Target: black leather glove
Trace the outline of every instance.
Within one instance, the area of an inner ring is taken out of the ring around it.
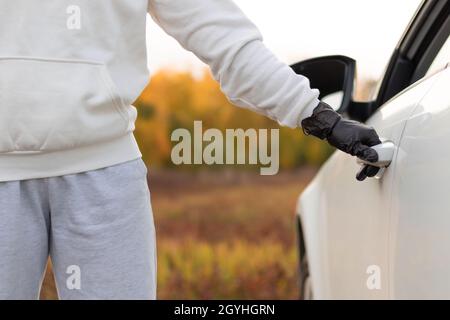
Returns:
[[[304,119],[301,124],[305,135],[312,135],[323,140],[327,140],[329,144],[342,151],[367,161],[372,162],[378,161],[378,155],[376,151],[370,147],[381,143],[377,133],[374,129],[356,121],[343,119],[340,115],[324,102],[320,102],[318,106],[314,109],[312,116]],[[356,177],[360,182],[367,177],[372,177],[376,175],[379,169],[372,166],[366,166]]]

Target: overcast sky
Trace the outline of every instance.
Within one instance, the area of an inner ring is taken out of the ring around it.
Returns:
[[[358,71],[361,76],[376,78],[381,74],[394,48],[419,4],[422,0],[264,0],[234,0],[260,29],[264,37],[265,44],[282,60],[288,63],[292,63],[305,58],[331,54],[344,54],[356,59],[358,63]],[[171,38],[165,34],[153,21],[149,21],[148,28],[149,67],[153,72],[161,68],[168,68],[198,72],[203,66],[195,56],[185,51]]]

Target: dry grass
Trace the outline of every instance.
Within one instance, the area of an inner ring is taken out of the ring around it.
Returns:
[[[163,299],[292,299],[298,298],[294,213],[295,203],[298,195],[313,175],[314,170],[302,170],[297,172],[283,173],[273,177],[262,177],[255,173],[218,172],[214,173],[150,172],[150,182],[158,239],[158,298]],[[51,299],[57,298],[49,270],[42,291],[42,298]]]

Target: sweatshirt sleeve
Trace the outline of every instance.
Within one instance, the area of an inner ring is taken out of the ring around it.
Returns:
[[[305,77],[297,74],[286,64],[282,62],[263,44],[262,37],[258,29],[235,4],[232,0],[149,0],[149,13],[158,25],[167,33],[173,37],[186,49],[192,52],[211,68],[213,76],[220,84],[222,90],[233,104],[255,111],[277,121],[282,125],[292,127],[300,127],[301,120],[311,115],[313,110],[319,103],[317,90],[310,88],[309,80]]]

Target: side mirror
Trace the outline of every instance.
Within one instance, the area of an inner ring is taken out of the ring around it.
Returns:
[[[356,61],[350,58],[345,56],[334,55],[336,56],[328,56],[311,59],[299,62],[290,67],[297,73],[307,77],[310,81],[311,88],[317,88],[320,92],[319,99],[327,103],[340,113],[345,113],[352,101],[356,68]]]

